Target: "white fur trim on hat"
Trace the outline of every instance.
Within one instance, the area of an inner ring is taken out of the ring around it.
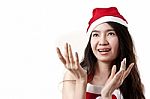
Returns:
[[[87,32],[88,38],[89,38],[91,33],[96,26],[102,23],[107,22],[114,22],[119,23],[127,27],[127,22],[122,19],[118,17],[110,16],[106,16],[102,17],[94,21],[89,28]]]

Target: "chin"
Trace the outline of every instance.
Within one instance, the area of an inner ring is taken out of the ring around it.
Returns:
[[[114,58],[110,58],[104,57],[105,58],[100,57],[102,58],[98,58],[97,57],[98,61],[105,62],[110,62],[114,61]]]

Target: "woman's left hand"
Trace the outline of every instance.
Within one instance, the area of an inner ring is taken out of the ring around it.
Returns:
[[[125,57],[121,63],[121,66],[119,71],[116,73],[116,65],[113,66],[111,71],[111,75],[110,76],[105,84],[105,85],[101,92],[102,97],[106,99],[111,99],[112,98],[112,94],[114,90],[120,87],[123,82],[130,72],[133,66],[134,66],[134,62],[133,64],[132,62],[126,70],[126,59]]]

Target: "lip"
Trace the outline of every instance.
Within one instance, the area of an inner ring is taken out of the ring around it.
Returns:
[[[109,47],[105,48],[107,47],[103,48],[100,48],[96,50],[102,55],[107,55],[111,50],[111,48],[107,48]]]
[[[111,48],[105,47],[101,48],[96,49],[98,50],[111,50]]]

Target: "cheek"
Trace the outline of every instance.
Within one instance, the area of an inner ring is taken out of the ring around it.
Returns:
[[[94,47],[93,43],[92,42],[90,43],[91,47],[91,48],[93,52]]]
[[[118,52],[119,46],[118,42],[115,46],[115,50],[117,54]]]
[[[90,42],[92,50],[96,47],[95,46],[96,41],[92,39],[91,40]]]
[[[114,51],[118,52],[119,44],[119,43],[118,39],[115,39],[111,41],[111,43],[112,41],[111,46],[114,50]]]

